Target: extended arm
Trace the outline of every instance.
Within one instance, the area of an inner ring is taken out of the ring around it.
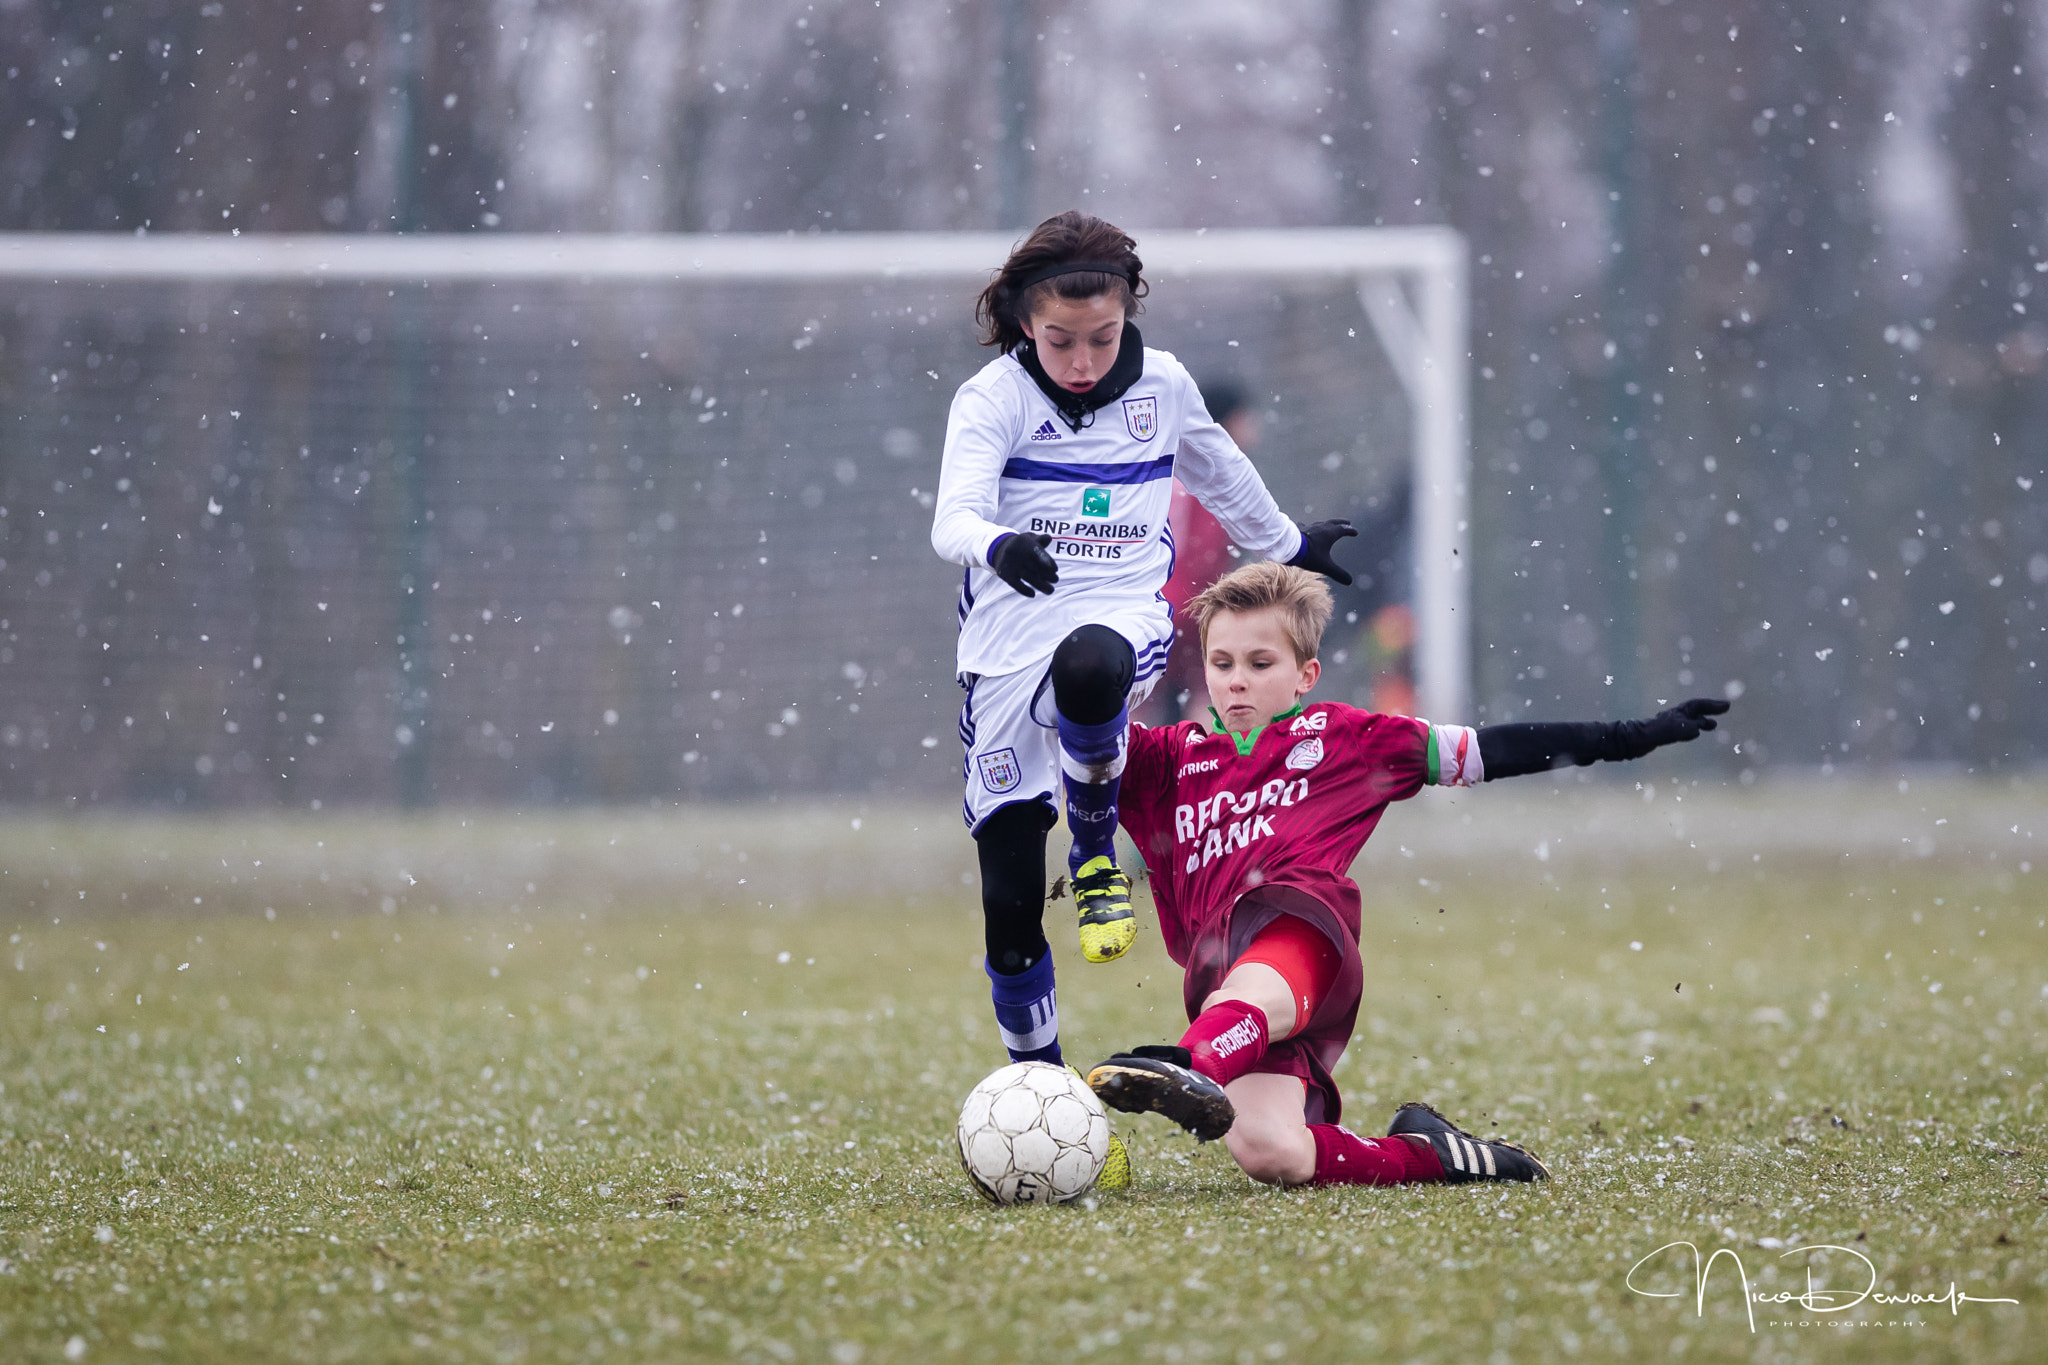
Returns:
[[[1300,526],[1281,512],[1254,466],[1225,429],[1211,418],[1198,392],[1192,392],[1175,471],[1183,484],[1218,520],[1235,543],[1267,559],[1277,560],[1325,575],[1348,586],[1353,578],[1330,554],[1336,541],[1358,534],[1348,520],[1328,520]]]
[[[1286,561],[1297,555],[1304,544],[1301,529],[1279,508],[1252,463],[1223,427],[1210,417],[1191,379],[1182,378],[1189,390],[1187,412],[1174,472],[1191,494],[1217,518],[1234,543],[1260,558]]]
[[[1480,727],[1477,732],[1485,780],[1542,772],[1569,765],[1585,766],[1598,761],[1623,761],[1641,757],[1664,745],[1690,741],[1702,732],[1717,729],[1716,716],[1726,712],[1731,704],[1727,700],[1702,698],[1687,701],[1647,719],[1610,722],[1515,723]]]

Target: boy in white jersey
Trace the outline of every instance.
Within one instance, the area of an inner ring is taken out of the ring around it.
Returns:
[[[977,303],[985,341],[1002,354],[959,389],[950,412],[932,536],[938,554],[962,566],[958,677],[967,694],[960,720],[966,789],[964,815],[978,845],[989,974],[999,1030],[1013,1060],[1060,1061],[1053,967],[1041,926],[1046,889],[1045,848],[1056,782],[1062,779],[1074,845],[1069,864],[1085,958],[1100,963],[1123,955],[1136,935],[1127,877],[1115,864],[1116,802],[1130,706],[1144,699],[1164,668],[1174,626],[1162,592],[1174,558],[1167,512],[1176,475],[1246,551],[1352,581],[1329,554],[1336,540],[1356,533],[1347,521],[1298,526],[1279,510],[1251,463],[1209,415],[1189,374],[1171,354],[1146,348],[1130,320],[1147,288],[1131,237],[1100,219],[1071,210],[1041,224],[1010,256]]]

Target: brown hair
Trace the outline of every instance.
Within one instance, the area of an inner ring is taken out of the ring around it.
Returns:
[[[1126,318],[1139,311],[1139,301],[1148,291],[1133,238],[1111,223],[1074,209],[1045,220],[1014,250],[977,300],[975,316],[982,329],[981,344],[999,347],[1007,355],[1027,340],[1022,326],[1036,307],[1054,296],[1079,301],[1113,293],[1120,296]],[[1061,275],[1025,286],[1024,281],[1043,268],[1076,262],[1098,262],[1118,268],[1120,273],[1085,271]]]
[[[1237,568],[1188,602],[1183,611],[1196,621],[1205,650],[1210,621],[1223,612],[1248,613],[1277,607],[1298,664],[1316,658],[1321,636],[1333,612],[1333,598],[1323,578],[1307,570],[1269,561],[1260,561]]]

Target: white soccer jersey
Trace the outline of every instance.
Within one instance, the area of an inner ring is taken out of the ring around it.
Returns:
[[[1043,663],[1067,634],[1090,621],[1117,626],[1139,647],[1173,638],[1170,610],[1161,593],[1174,559],[1168,516],[1174,476],[1215,515],[1238,546],[1265,558],[1291,559],[1303,545],[1300,530],[1277,506],[1251,462],[1208,413],[1195,383],[1174,355],[1147,347],[1141,376],[1121,398],[1094,412],[1093,424],[1074,432],[1014,355],[999,357],[960,387],[949,416],[931,540],[941,557],[966,567],[960,598],[959,673],[998,676]],[[997,538],[1010,531],[1049,534],[1060,577],[1054,594],[1026,599],[989,570],[988,552]],[[1135,620],[1147,627],[1139,638],[1120,623]]]

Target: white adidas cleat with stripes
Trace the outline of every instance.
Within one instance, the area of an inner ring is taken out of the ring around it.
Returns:
[[[1550,1179],[1550,1172],[1538,1159],[1513,1142],[1478,1139],[1460,1129],[1426,1103],[1412,1102],[1401,1105],[1388,1131],[1389,1136],[1418,1136],[1428,1139],[1442,1166],[1448,1183],[1461,1183],[1478,1180],[1533,1181]]]

